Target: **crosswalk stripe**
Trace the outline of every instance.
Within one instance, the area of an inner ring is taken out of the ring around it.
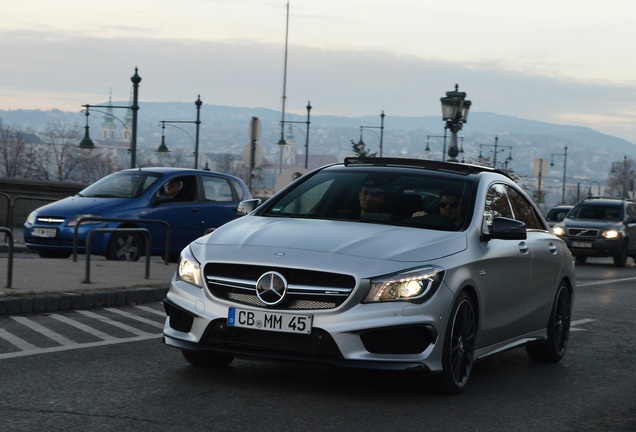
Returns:
[[[129,332],[138,336],[150,336],[154,334],[146,332],[140,330],[126,324],[117,321],[111,320],[93,312],[85,310],[78,310],[77,312],[83,315],[93,318],[102,322],[119,328]]]
[[[68,346],[77,345],[77,343],[51,330],[28,318],[20,316],[11,316],[11,320],[12,319],[29,328],[64,346]]]
[[[138,305],[134,307],[136,308],[150,313],[151,313],[164,317],[166,316],[166,313],[162,310],[157,310],[147,306],[142,305]]]
[[[108,311],[128,318],[134,320],[144,323],[148,324],[157,328],[163,329],[164,325],[148,319],[126,312],[122,310],[111,308],[104,308]]]
[[[115,337],[114,337],[91,327],[75,320],[62,315],[56,314],[51,314],[50,317],[55,319],[59,321],[74,327],[89,334],[105,341],[115,341],[120,339]]]
[[[0,328],[0,337],[13,345],[18,348],[22,350],[29,350],[36,349],[37,347],[10,333]]]

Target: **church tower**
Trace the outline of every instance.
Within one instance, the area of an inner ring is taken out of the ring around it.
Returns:
[[[107,111],[108,115],[104,115],[104,119],[101,128],[101,140],[109,140],[111,141],[116,139],[116,126],[114,121],[112,105],[112,88],[109,95],[109,99]]]

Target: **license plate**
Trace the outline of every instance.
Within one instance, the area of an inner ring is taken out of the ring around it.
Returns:
[[[239,327],[280,332],[303,334],[310,334],[312,326],[312,315],[301,315],[263,311],[245,310],[233,308],[229,308],[228,315],[228,325],[234,327]]]
[[[37,237],[52,238],[56,237],[56,229],[54,228],[34,228],[32,233],[34,237]]]
[[[572,247],[581,248],[590,248],[592,247],[592,243],[588,242],[572,242],[571,245]]]

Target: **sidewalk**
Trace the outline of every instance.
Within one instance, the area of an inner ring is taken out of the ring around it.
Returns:
[[[0,315],[8,315],[110,306],[115,306],[160,301],[164,298],[177,267],[176,263],[165,264],[160,256],[151,257],[150,262],[148,279],[146,279],[146,257],[136,262],[109,261],[100,256],[91,256],[88,274],[90,283],[86,283],[87,270],[86,255],[78,255],[76,263],[71,259],[42,259],[23,245],[20,233],[14,239],[14,249],[11,284],[8,288],[8,256],[6,244],[0,246]],[[0,232],[0,240],[4,240],[4,236]]]

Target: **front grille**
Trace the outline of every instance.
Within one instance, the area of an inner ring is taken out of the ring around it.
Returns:
[[[273,332],[233,327],[227,326],[227,319],[216,319],[209,324],[202,340],[203,344],[212,348],[222,348],[233,352],[257,355],[276,355],[320,357],[343,358],[333,338],[324,330],[314,327],[310,335]]]
[[[269,271],[275,271],[283,275],[288,283],[288,290],[286,298],[282,303],[276,305],[276,309],[305,310],[332,309],[340,305],[349,297],[355,286],[356,282],[354,276],[339,274],[299,269],[231,264],[222,264],[210,263],[205,266],[204,271],[207,288],[215,297],[243,304],[255,306],[265,306],[256,295],[256,283],[263,274]]]
[[[599,234],[599,230],[595,229],[579,228],[569,228],[568,231],[568,235],[571,236],[583,238],[593,238],[598,237]]]
[[[39,225],[54,227],[60,226],[66,220],[64,217],[56,216],[39,216],[35,219]]]

